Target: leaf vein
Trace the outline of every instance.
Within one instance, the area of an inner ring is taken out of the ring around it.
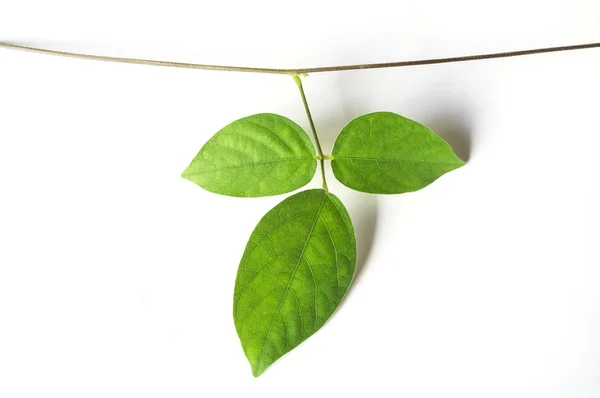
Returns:
[[[324,205],[327,195],[325,194],[322,202],[316,215],[312,226],[307,236],[307,238],[302,251],[293,272],[289,282],[284,293],[282,297],[281,302],[274,316],[266,336],[265,341],[262,348],[258,359],[256,364],[260,364],[264,351],[275,322],[279,313],[284,302],[288,291],[294,279],[295,274],[297,271],[305,252],[318,219],[318,217]]]
[[[334,250],[335,255],[336,277],[337,288],[336,291],[336,297],[339,297],[339,293],[340,285],[339,278],[338,257],[338,252],[334,241],[330,231],[324,218],[320,215],[321,220],[323,223],[330,239]]]

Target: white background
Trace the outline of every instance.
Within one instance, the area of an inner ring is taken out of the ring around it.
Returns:
[[[340,129],[355,116],[386,109],[422,122],[447,139],[468,164],[417,193],[383,197],[352,192],[329,177],[330,188],[346,203],[356,228],[360,268],[353,287],[337,313],[321,331],[254,380],[234,330],[231,312],[235,274],[248,237],[262,215],[284,198],[238,199],[209,194],[179,175],[210,135],[237,118],[266,111],[282,114],[309,128],[296,88],[290,77],[171,69],[66,59],[0,49],[0,397],[298,397],[302,396],[461,397],[599,397],[600,388],[600,49],[458,64],[311,75],[304,83],[327,153]],[[138,1],[0,0],[0,40],[70,51],[188,62],[290,67],[392,61],[523,49],[600,41],[600,4],[597,0],[413,1],[324,2],[246,1]]]

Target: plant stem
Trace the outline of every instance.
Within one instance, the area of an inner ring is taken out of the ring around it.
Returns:
[[[111,62],[169,67],[206,70],[239,72],[247,72],[288,75],[355,70],[360,70],[425,65],[493,59],[554,52],[600,48],[600,43],[594,43],[535,49],[505,52],[432,59],[365,64],[317,67],[309,68],[289,69],[235,66],[212,65],[162,61],[128,58],[92,55],[44,49],[0,42],[0,48],[19,50],[36,53],[74,58]]]
[[[323,153],[319,138],[315,128],[314,122],[309,108],[305,94],[300,76],[296,74],[292,76],[298,87],[303,103],[310,125],[315,141],[319,157],[322,179],[322,185],[324,190],[328,193],[328,187],[326,181],[324,165],[324,161],[326,157]]]

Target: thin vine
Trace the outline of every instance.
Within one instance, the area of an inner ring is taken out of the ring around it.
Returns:
[[[361,64],[290,69],[232,66],[187,63],[129,58],[93,55],[52,50],[0,42],[0,48],[73,58],[110,62],[180,68],[220,71],[261,73],[268,74],[276,74],[299,75],[313,73],[389,68],[473,61],[557,52],[579,50],[595,48],[600,48],[600,43],[593,43],[553,47],[495,53],[452,57],[382,63]]]

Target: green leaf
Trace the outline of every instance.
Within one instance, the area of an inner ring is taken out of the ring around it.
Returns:
[[[333,151],[332,169],[337,179],[350,188],[367,193],[395,194],[416,191],[428,185],[444,174],[465,165],[463,161],[456,156],[452,149],[445,141],[421,124],[391,112],[377,112],[358,117],[352,121],[342,130],[335,143]]]
[[[258,376],[277,359],[297,346],[321,327],[335,311],[352,281],[356,262],[356,245],[354,231],[348,213],[337,197],[320,189],[301,192],[286,199],[267,213],[257,225],[249,240],[239,267],[234,294],[234,322],[245,353],[251,365],[254,376]]]
[[[307,133],[298,125],[285,117],[273,114],[258,114],[237,120],[217,132],[203,147],[181,176],[209,191],[220,194],[239,197],[248,197],[271,196],[289,192],[308,184],[315,174],[317,164],[315,149]]]

